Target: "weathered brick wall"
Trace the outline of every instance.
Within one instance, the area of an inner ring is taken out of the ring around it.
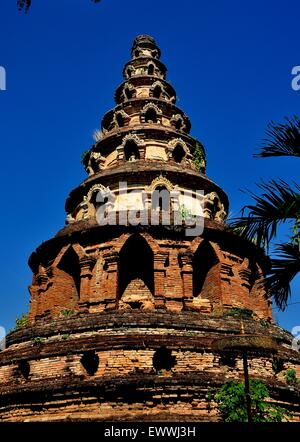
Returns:
[[[31,369],[30,380],[14,381],[23,397],[32,397],[22,405],[16,408],[7,407],[2,397],[0,408],[0,420],[62,420],[66,419],[125,420],[155,419],[184,420],[184,416],[189,420],[209,420],[220,419],[213,404],[209,404],[206,398],[207,389],[229,379],[242,379],[242,362],[238,359],[236,369],[218,365],[218,357],[210,353],[186,352],[173,352],[177,362],[175,367],[170,371],[161,370],[152,380],[147,388],[147,375],[153,376],[153,350],[112,350],[98,353],[100,361],[99,367],[94,376],[88,376],[80,362],[80,355],[63,357],[49,358],[31,362]],[[249,360],[250,376],[268,379],[270,375],[270,361],[264,358],[255,358]],[[51,385],[54,390],[59,386],[59,381],[64,379],[64,385],[69,386],[67,390],[59,390],[60,394],[52,396],[48,390],[47,400],[43,400],[42,406],[36,406],[33,391],[40,388],[39,380],[44,386]],[[118,401],[111,397],[107,400],[99,383],[98,394],[85,383],[90,378],[93,385],[97,385],[97,380],[102,381],[106,379],[109,392],[116,387],[117,378],[121,380],[123,386],[120,392],[117,389]],[[197,373],[198,380],[202,371],[206,376],[206,381],[196,388],[192,381],[185,382],[188,373]],[[288,400],[282,401],[275,398],[275,402],[290,409],[291,404]],[[295,411],[292,406],[295,421],[300,418],[299,411]],[[137,384],[130,378],[136,374],[140,377]],[[78,388],[83,390],[80,394],[80,402],[76,392]],[[0,390],[1,386],[10,383],[1,379]],[[59,400],[62,391],[64,391],[64,399]],[[74,384],[74,376],[78,377],[77,384]],[[139,382],[142,387],[137,394]],[[33,392],[29,395],[30,385]]]
[[[194,351],[183,350],[177,351],[173,350],[174,366],[170,369],[163,369],[159,371],[158,376],[174,376],[187,373],[221,374],[227,379],[243,378],[243,362],[239,355],[229,360],[234,362],[227,365],[226,359],[223,360],[221,355],[208,350]],[[128,350],[124,349],[111,349],[107,351],[96,351],[99,361],[98,369],[92,377],[122,377],[126,375],[138,373],[151,374],[156,373],[153,363],[153,358],[157,350],[149,349]],[[91,378],[80,361],[85,352],[75,354],[46,357],[29,361],[30,369],[29,381],[38,381],[72,375],[82,376],[86,378]],[[299,376],[300,365],[292,362],[285,362],[283,371],[276,376],[272,369],[272,358],[249,355],[249,375],[254,378],[262,378],[271,380],[278,379],[285,383],[284,373],[285,369],[295,369]],[[29,384],[18,370],[18,363],[14,363],[0,367],[0,385],[16,382]]]
[[[158,240],[146,233],[141,235],[149,246],[153,254],[154,299],[148,294],[147,283],[142,290],[143,274],[138,277],[141,281],[138,291],[144,299],[141,303],[141,308],[156,308],[162,305],[171,310],[178,311],[184,309],[184,299],[189,297],[191,307],[197,310],[208,313],[212,311],[219,312],[233,307],[246,308],[251,310],[257,314],[259,318],[271,319],[271,305],[265,298],[265,291],[260,283],[253,280],[253,270],[249,265],[249,260],[227,251],[222,251],[217,243],[210,241],[211,246],[218,251],[217,262],[208,269],[201,293],[194,299],[193,294],[193,272],[197,272],[193,265],[193,257],[197,250],[197,239],[195,244],[186,240]],[[51,271],[45,280],[38,274],[31,288],[32,298],[31,318],[40,317],[49,312],[54,316],[64,309],[76,310],[84,308],[92,312],[102,311],[106,308],[127,308],[130,297],[128,290],[123,295],[126,302],[118,302],[119,272],[119,255],[126,242],[130,238],[130,234],[125,234],[111,241],[105,242],[87,249],[78,244],[73,244],[73,250],[81,248],[83,256],[78,258],[83,261],[85,254],[92,263],[81,268],[81,275],[80,293],[77,294],[74,279],[71,275],[55,266],[55,262],[59,263],[66,251],[60,251],[51,267]],[[182,252],[187,257],[186,268],[182,268]],[[138,302],[133,289],[132,300]],[[138,249],[132,258],[138,260]],[[201,258],[204,263],[207,258],[204,254]]]
[[[209,420],[220,419],[213,404],[209,404],[206,397],[207,390],[211,387],[220,385],[230,379],[243,379],[243,364],[239,352],[225,352],[213,350],[212,345],[216,339],[239,332],[240,319],[184,312],[178,314],[166,311],[135,312],[106,312],[98,314],[86,314],[58,320],[43,320],[33,327],[24,328],[8,337],[8,348],[0,353],[0,419],[16,421],[29,420],[62,420],[66,419],[123,420]],[[273,336],[280,345],[275,356],[283,361],[282,370],[276,375],[272,368],[273,354],[264,349],[248,351],[249,377],[262,379],[268,384],[272,400],[292,411],[294,420],[299,419],[299,388],[286,382],[283,371],[292,367],[300,376],[300,363],[299,354],[291,349],[291,336],[274,325],[265,326],[254,320],[244,320],[245,333],[264,336]],[[99,358],[94,370],[91,374],[82,361],[86,354],[93,354]],[[20,369],[20,365],[26,363],[30,368],[26,378]],[[161,352],[167,356],[167,360],[161,357]],[[158,353],[161,366],[157,365]]]
[[[60,310],[67,309],[74,309],[78,304],[78,296],[74,281],[71,275],[64,271],[54,267],[52,279],[53,283],[49,286],[48,290],[43,294],[43,302],[39,302],[39,309],[38,314],[42,314],[43,312],[48,310],[50,311],[55,309],[56,312]]]

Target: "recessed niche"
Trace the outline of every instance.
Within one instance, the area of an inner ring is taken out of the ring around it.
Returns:
[[[154,353],[153,358],[153,366],[156,371],[159,371],[163,370],[170,371],[176,364],[176,357],[172,355],[172,351],[163,346]]]
[[[237,362],[235,354],[223,353],[220,357],[220,363],[221,365],[225,365],[232,368],[236,367],[236,362]]]
[[[18,369],[19,373],[23,376],[23,378],[27,380],[29,378],[30,372],[30,363],[29,365],[28,361],[20,361],[18,364]]]
[[[93,376],[97,372],[99,364],[99,358],[95,351],[88,351],[83,354],[80,361],[83,367],[86,371],[88,375]]]

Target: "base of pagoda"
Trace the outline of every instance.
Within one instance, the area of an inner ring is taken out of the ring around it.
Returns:
[[[208,402],[207,393],[211,387],[218,387],[228,380],[237,379],[243,381],[244,377],[241,347],[228,350],[216,348],[215,342],[223,342],[225,338],[240,334],[241,318],[201,315],[195,312],[140,311],[123,312],[118,311],[95,314],[82,314],[68,318],[53,320],[45,320],[12,333],[7,338],[8,347],[0,353],[0,421],[149,421],[153,422],[215,421],[220,419],[213,403]],[[294,420],[300,420],[300,390],[298,385],[286,384],[284,370],[292,367],[300,376],[300,355],[290,347],[291,335],[278,327],[258,320],[243,319],[245,336],[255,335],[257,339],[247,351],[250,378],[259,378],[267,384],[272,401],[289,410]],[[259,341],[263,342],[276,341],[277,348],[260,348],[256,345]],[[281,361],[281,371],[275,375],[272,367],[275,358]]]

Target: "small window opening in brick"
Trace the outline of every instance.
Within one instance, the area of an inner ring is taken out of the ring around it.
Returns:
[[[73,281],[73,290],[76,297],[79,298],[80,294],[80,268],[78,255],[77,255],[72,247],[70,247],[66,252],[62,258],[58,265],[58,268],[63,271],[71,277]]]
[[[177,121],[176,119],[175,126],[175,127],[177,130],[181,130],[183,126],[183,124],[184,124],[182,119],[180,118],[179,117]]]
[[[145,122],[148,123],[157,123],[157,114],[155,110],[156,109],[150,108],[146,111],[145,116]]]
[[[125,123],[125,120],[123,116],[121,116],[123,115],[119,113],[117,114],[116,115],[116,119],[118,127],[124,127]]]
[[[216,288],[218,285],[218,281],[212,278],[215,267],[218,263],[218,260],[214,251],[210,244],[204,241],[198,248],[193,258],[193,297],[199,296],[206,286],[206,282],[213,287],[215,284]]]
[[[154,353],[153,360],[153,366],[156,371],[164,370],[169,371],[176,365],[176,357],[172,355],[172,351],[163,346]]]
[[[142,302],[141,302],[135,301],[137,302],[128,302],[128,303],[132,309],[141,309],[142,305]]]
[[[153,294],[154,290],[154,269],[153,271],[154,262],[153,253],[151,249],[144,238],[138,235],[132,235],[125,243],[120,252],[119,258],[118,275],[118,298],[121,298],[127,286],[136,279],[139,279],[143,281],[147,289]],[[136,308],[139,301],[135,299],[135,300],[131,302],[131,307]]]
[[[133,98],[133,91],[134,93],[133,89],[129,89],[127,86],[124,91],[125,95],[128,100],[132,98]]]
[[[98,190],[94,192],[93,193],[91,198],[91,202],[94,206],[97,211],[98,209],[108,203],[108,197],[103,197],[105,196],[101,195],[102,197],[103,198],[99,197],[99,190]],[[101,200],[101,201],[98,200],[102,199]]]
[[[274,357],[272,361],[272,368],[275,374],[277,374],[284,370],[284,362],[281,358],[275,357]]]
[[[151,63],[148,67],[148,75],[153,75],[154,73],[154,65],[152,64]]]
[[[173,152],[173,158],[176,163],[181,163],[183,159],[185,156],[185,152],[181,144],[177,144],[174,149]]]
[[[132,67],[128,67],[127,71],[126,69],[126,74],[129,79],[132,75],[133,73],[133,68]]]
[[[28,361],[20,361],[18,365],[18,369],[22,376],[27,380],[29,378],[30,372],[30,363],[29,365]]]
[[[231,353],[222,353],[220,357],[220,362],[222,365],[226,365],[229,367],[234,368],[236,365],[236,355]]]
[[[154,191],[152,195],[152,208],[153,210],[166,211],[170,211],[170,193],[166,188],[165,186],[157,186]]]
[[[139,150],[137,144],[133,141],[127,141],[127,142],[124,148],[125,159],[128,161],[132,161],[140,159],[140,155]]]
[[[99,364],[99,358],[97,354],[93,351],[88,351],[83,354],[80,361],[82,365],[88,374],[88,375],[93,376],[97,372]]]
[[[153,93],[153,97],[158,99],[161,98],[162,93],[162,89],[160,85],[158,85],[154,87]]]

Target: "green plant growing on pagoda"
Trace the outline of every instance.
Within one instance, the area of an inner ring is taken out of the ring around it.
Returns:
[[[240,318],[247,319],[251,319],[253,316],[253,311],[249,309],[236,307],[234,307],[225,312],[225,316],[236,316]]]
[[[277,374],[281,372],[284,368],[284,364],[283,360],[277,357],[274,357],[272,361],[272,368],[275,374]]]
[[[75,311],[71,309],[64,309],[60,311],[60,315],[64,317],[69,317],[75,314]]]
[[[192,216],[192,214],[191,209],[187,208],[184,204],[180,206],[180,211],[182,220],[185,221],[190,220]]]
[[[33,345],[36,346],[40,345],[44,342],[44,338],[37,336],[38,337],[33,337],[31,340]]]
[[[260,319],[259,321],[261,325],[261,326],[266,327],[270,327],[270,323],[266,320],[264,319]]]
[[[243,383],[233,380],[225,383],[218,389],[212,389],[208,392],[207,397],[208,401],[214,401],[216,404],[221,417],[224,422],[248,422],[245,392],[245,388]],[[251,415],[253,422],[281,422],[288,419],[290,417],[288,411],[285,409],[267,402],[269,395],[268,387],[261,380],[250,380]]]
[[[299,383],[299,379],[297,377],[295,369],[287,369],[284,373],[284,375],[285,379],[288,384],[295,384]]]
[[[17,317],[15,321],[15,328],[14,326],[13,331],[15,331],[19,330],[24,327],[28,324],[28,314],[24,314],[24,313],[20,316],[22,317]]]
[[[197,171],[202,172],[205,170],[206,163],[205,160],[205,156],[201,145],[197,140],[194,153],[194,161],[196,168]]]

